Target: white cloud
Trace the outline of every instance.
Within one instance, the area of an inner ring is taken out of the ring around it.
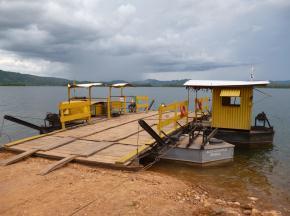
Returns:
[[[69,67],[65,64],[60,62],[52,62],[40,59],[26,58],[24,58],[15,54],[0,50],[0,61],[1,69],[4,70],[16,72],[27,73],[34,75],[48,76],[63,77],[68,76],[67,72]]]
[[[135,6],[134,6],[130,4],[125,4],[127,5],[122,5],[118,7],[118,11],[121,15],[128,16],[129,16],[135,13],[136,11],[136,10]]]
[[[170,2],[163,0],[153,2],[149,1],[130,1],[100,0],[96,1],[92,0],[34,1],[14,0],[16,1],[0,1],[0,49],[13,54],[15,59],[20,59],[31,64],[22,64],[25,70],[29,68],[35,73],[44,74],[57,64],[64,73],[70,68],[73,75],[82,79],[90,78],[92,72],[98,73],[99,79],[112,79],[125,78],[137,79],[146,72],[157,73],[164,71],[175,73],[185,73],[210,70],[215,74],[214,68],[226,68],[258,62],[265,65],[263,66],[265,77],[271,73],[266,64],[279,64],[284,72],[289,64],[278,58],[281,50],[272,47],[281,47],[276,43],[283,44],[284,50],[289,46],[289,26],[288,22],[290,7],[289,1],[283,0],[248,1],[240,0],[210,0],[198,1],[178,0]],[[0,68],[7,67],[7,61],[1,61]],[[19,64],[19,71],[23,67]],[[36,68],[36,64],[42,65]],[[114,71],[118,68],[118,72]]]

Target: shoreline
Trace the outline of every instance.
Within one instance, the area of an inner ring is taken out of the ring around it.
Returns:
[[[67,85],[0,85],[0,87],[67,87]],[[174,86],[173,84],[172,86],[168,85],[153,86],[147,85],[134,85],[134,87],[151,88],[163,88],[161,87],[170,88],[184,88],[184,86],[182,85]],[[270,86],[268,87],[260,87],[257,89],[290,89],[290,86]]]
[[[5,215],[81,215],[199,215],[283,215],[278,211],[264,207],[259,199],[255,197],[247,197],[247,202],[240,202],[236,200],[228,200],[224,194],[219,194],[219,198],[214,194],[206,189],[206,185],[201,182],[193,183],[185,181],[160,173],[151,171],[135,172],[129,172],[82,165],[74,163],[53,172],[45,176],[37,175],[37,173],[53,161],[41,158],[32,157],[16,164],[4,167],[0,166],[0,187],[1,199],[0,214]],[[13,153],[0,151],[0,160],[8,158]]]

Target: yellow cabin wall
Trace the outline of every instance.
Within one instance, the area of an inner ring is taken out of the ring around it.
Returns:
[[[213,88],[212,115],[212,127],[232,129],[251,130],[251,123],[253,94],[253,87],[243,87],[241,88],[234,88],[236,89],[240,89],[240,96],[241,106],[222,106],[222,97],[220,97],[221,90],[226,88]]]

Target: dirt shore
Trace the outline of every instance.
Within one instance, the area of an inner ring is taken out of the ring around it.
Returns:
[[[37,175],[40,171],[53,162],[46,159],[32,157],[19,163],[4,167],[0,167],[0,215],[184,215],[283,215],[279,212],[273,210],[257,209],[256,204],[260,201],[253,197],[249,197],[247,203],[240,203],[234,200],[218,199],[208,192],[204,186],[192,183],[185,182],[166,175],[148,171],[142,172],[127,172],[86,166],[72,163],[65,167],[55,171],[45,176]],[[10,157],[13,153],[4,152],[0,152],[0,160]]]

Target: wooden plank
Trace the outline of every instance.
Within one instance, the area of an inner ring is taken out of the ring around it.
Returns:
[[[56,143],[45,146],[40,149],[43,151],[47,151],[52,150],[56,148],[58,148],[71,143],[77,139],[73,139],[65,142],[57,143]]]
[[[75,141],[70,143],[53,150],[54,151],[50,151],[50,153],[57,153],[73,155],[77,155],[85,157],[87,157],[108,147],[114,144],[115,143],[109,142],[98,142],[83,140],[77,140]]]
[[[45,151],[50,150],[69,143],[75,140],[75,138],[69,137],[64,137],[50,136],[47,136],[43,137],[29,141],[24,142],[17,145],[14,147],[27,151],[25,150],[33,149],[37,149]]]
[[[29,141],[43,137],[55,134],[61,132],[65,131],[63,130],[65,129],[59,129],[61,130],[57,130],[46,134],[42,134],[29,137],[24,138],[19,140],[13,141],[4,145],[4,147],[10,147],[16,145],[17,145],[24,142]]]
[[[47,136],[47,134],[40,134],[42,135],[37,135],[25,138],[11,142],[4,145],[6,147],[10,147],[24,142],[36,139],[42,137]]]
[[[116,142],[123,139],[127,138],[134,135],[138,133],[138,123],[139,122],[135,121],[134,122],[114,128],[106,130],[107,131],[100,132],[90,136],[84,137],[82,138],[86,140],[103,141],[107,141]],[[139,130],[140,132],[143,130],[140,126]],[[152,126],[155,124],[151,123]],[[148,121],[149,123],[150,125],[150,121]]]
[[[122,156],[121,158],[114,162],[117,164],[123,164],[130,160],[131,159],[135,158],[137,155],[150,147],[150,145],[144,145],[140,147],[139,146],[138,150],[136,149],[132,151],[126,155]]]
[[[82,138],[98,134],[102,132],[105,132],[111,129],[114,129],[131,123],[136,122],[140,119],[152,117],[158,114],[155,114],[157,113],[152,111],[148,114],[144,115],[143,113],[141,114],[128,114],[121,116],[117,118],[113,118],[105,121],[99,122],[96,123],[91,125],[81,126],[77,128],[71,129],[69,129],[61,133],[58,133],[57,136],[64,137],[69,136],[78,138]]]
[[[102,156],[100,155],[104,156],[121,157],[127,154],[133,150],[136,149],[136,146],[129,145],[115,144],[111,146],[110,147],[103,150],[95,154],[95,155]]]
[[[33,150],[26,151],[20,154],[14,156],[10,158],[0,162],[1,165],[4,166],[12,164],[24,159],[30,156],[39,150],[40,149],[31,149]]]
[[[64,130],[28,138],[16,142],[16,144],[5,148],[21,152],[26,151],[13,159],[11,159],[11,163],[16,162],[34,153],[38,156],[52,158],[61,160],[40,173],[45,173],[45,171],[51,171],[66,164],[72,160],[93,163],[111,164],[113,166],[121,166],[116,164],[119,159],[127,155],[131,152],[136,149],[138,129],[138,119],[147,119],[148,123],[155,123],[156,112],[151,112],[147,114],[143,113],[139,114],[129,114],[116,118],[100,122],[97,122],[93,125],[80,126],[73,129]],[[102,138],[111,139],[107,141],[98,142],[95,140],[91,141],[85,140],[86,136],[80,136],[88,133],[87,132],[95,134],[97,139],[100,138],[100,132],[102,132]],[[146,150],[144,147],[147,142],[151,140],[149,135],[144,135],[144,142],[142,136],[144,131],[140,127],[140,138],[142,137],[138,152]],[[128,141],[127,145],[121,143],[111,142],[113,140],[118,140],[120,139]],[[130,161],[126,162],[122,162],[122,166],[127,166]],[[70,136],[78,133],[77,137]]]
[[[62,167],[68,163],[73,160],[77,157],[79,156],[77,155],[71,155],[67,157],[62,159],[63,160],[58,161],[55,163],[50,165],[39,173],[39,175],[45,175],[61,167]]]

